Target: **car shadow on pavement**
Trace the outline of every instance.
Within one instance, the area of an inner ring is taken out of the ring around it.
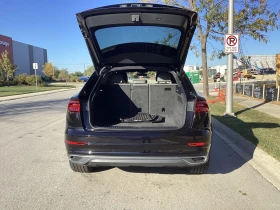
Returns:
[[[236,112],[237,118],[227,118],[220,116],[212,116],[213,118],[214,130],[212,147],[210,156],[211,158],[210,167],[207,174],[225,174],[230,173],[240,168],[245,164],[252,159],[256,148],[259,143],[259,139],[255,136],[254,131],[259,128],[264,129],[279,128],[279,124],[275,123],[265,122],[249,122],[245,123],[245,122],[238,118],[238,116],[242,112]],[[238,133],[231,129],[239,130]],[[247,109],[243,111],[250,110]]]
[[[188,173],[187,169],[183,168],[169,167],[119,167],[119,169],[127,172],[134,173],[140,173],[157,174],[184,174]]]

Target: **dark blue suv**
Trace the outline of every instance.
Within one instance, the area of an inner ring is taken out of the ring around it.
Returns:
[[[71,168],[77,172],[92,172],[97,167],[109,166],[120,167],[138,166],[145,167],[186,167],[190,173],[205,173],[209,166],[209,156],[212,140],[212,124],[210,112],[206,99],[197,93],[183,70],[189,47],[196,27],[197,13],[189,10],[169,6],[150,4],[122,4],[88,10],[77,15],[79,25],[95,67],[95,71],[79,93],[73,96],[69,101],[66,120],[65,143]],[[128,77],[134,79],[133,75],[143,75],[138,79],[128,80]]]

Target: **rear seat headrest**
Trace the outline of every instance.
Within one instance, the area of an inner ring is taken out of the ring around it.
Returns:
[[[114,72],[110,75],[109,76],[109,77],[107,81],[107,84],[116,84],[123,83],[127,83],[127,75],[124,71],[123,73],[121,72]]]
[[[173,82],[171,80],[171,74],[167,72],[157,72],[156,79],[157,82],[160,83],[169,83]]]

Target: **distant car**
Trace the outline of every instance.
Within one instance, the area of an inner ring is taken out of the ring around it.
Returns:
[[[264,68],[263,70],[262,68],[263,74],[276,74],[276,71],[271,68]]]
[[[260,70],[254,69],[250,69],[251,74],[253,75],[257,75],[259,71]]]
[[[214,76],[213,80],[214,78],[214,82],[218,82],[223,81],[224,83],[225,79],[224,75],[223,75],[219,72]]]
[[[260,69],[256,71],[255,74],[256,75],[263,75],[263,71],[264,70]]]
[[[80,81],[87,82],[89,79],[89,77],[87,76],[80,76],[79,79]]]
[[[97,167],[107,166],[120,167],[138,166],[145,167],[179,167],[186,168],[191,173],[197,174],[206,172],[210,163],[209,155],[212,142],[212,124],[210,111],[206,99],[196,91],[184,71],[183,67],[196,26],[197,20],[197,13],[189,10],[164,5],[136,4],[114,5],[85,11],[77,14],[78,23],[88,46],[91,57],[95,66],[95,71],[91,76],[80,92],[71,98],[68,105],[66,121],[65,142],[71,169],[76,172],[92,172]],[[139,77],[146,75],[151,71],[156,73],[155,83],[147,83],[144,79],[128,82],[128,76],[136,73]],[[174,29],[178,38],[178,45],[171,46],[157,41],[168,37]]]

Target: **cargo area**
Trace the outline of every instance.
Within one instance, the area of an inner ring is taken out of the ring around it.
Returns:
[[[91,105],[91,125],[99,127],[124,128],[159,128],[174,129],[182,127],[184,124],[185,117],[186,104],[186,100],[184,95],[178,85],[171,80],[171,74],[165,72],[157,76],[157,82],[153,84],[148,84],[145,80],[128,83],[124,75],[114,74],[109,77],[105,84],[101,84],[99,88],[94,95]]]

